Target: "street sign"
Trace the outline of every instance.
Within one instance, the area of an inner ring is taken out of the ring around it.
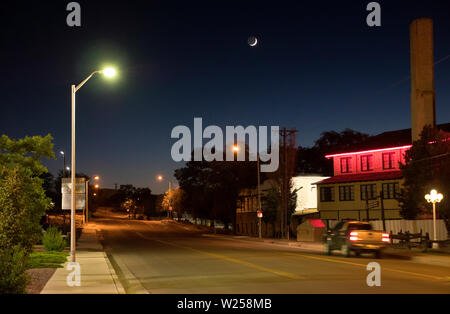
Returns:
[[[257,216],[258,218],[262,218],[263,216],[263,212],[261,211],[257,211]]]
[[[86,187],[85,178],[76,178],[75,194],[76,200],[76,209],[81,210],[85,208],[86,198]],[[62,210],[71,210],[71,202],[72,198],[71,195],[72,187],[71,178],[62,178],[62,185],[61,189],[62,197]]]

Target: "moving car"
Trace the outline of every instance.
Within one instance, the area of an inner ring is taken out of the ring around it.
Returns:
[[[377,258],[381,258],[382,251],[390,242],[390,235],[382,231],[377,231],[373,230],[372,226],[369,222],[353,221],[342,221],[336,225],[333,229],[328,231],[325,237],[325,254],[330,255],[333,250],[340,250],[343,256],[349,257],[352,251],[358,256],[362,253],[370,252],[374,253]]]

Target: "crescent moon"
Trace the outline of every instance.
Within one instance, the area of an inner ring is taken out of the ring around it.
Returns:
[[[258,41],[258,40],[255,36],[254,41],[253,43],[249,43],[251,44],[249,45],[253,47],[257,45]]]

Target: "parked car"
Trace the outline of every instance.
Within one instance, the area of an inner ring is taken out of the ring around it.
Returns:
[[[373,230],[372,226],[369,222],[353,221],[342,221],[336,225],[333,229],[327,231],[324,239],[325,243],[325,254],[331,255],[333,250],[340,250],[342,254],[348,258],[353,251],[357,257],[362,253],[370,252],[375,254],[376,258],[380,258],[382,254],[382,250],[390,243],[390,238],[389,234],[382,231],[377,231]]]

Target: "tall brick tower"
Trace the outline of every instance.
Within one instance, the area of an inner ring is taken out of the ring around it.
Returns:
[[[433,20],[429,18],[421,18],[413,21],[410,26],[410,42],[411,64],[411,110],[412,140],[414,141],[419,139],[421,132],[426,125],[435,126],[436,122],[435,113],[435,100],[434,77],[434,61]]]

